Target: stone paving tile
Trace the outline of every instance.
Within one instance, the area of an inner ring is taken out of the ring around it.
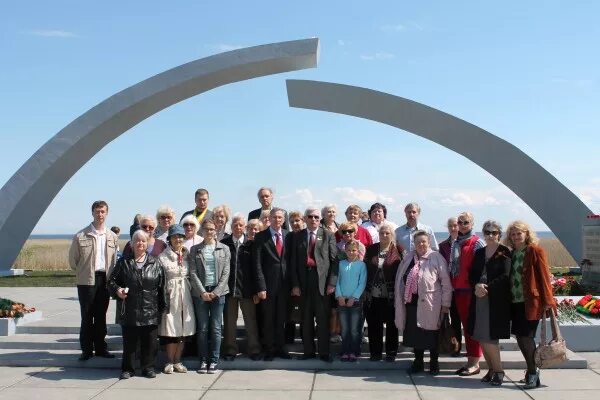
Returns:
[[[403,390],[400,392],[397,390],[379,390],[375,391],[365,390],[339,391],[313,391],[311,398],[311,400],[331,400],[333,397],[336,400],[366,400],[364,399],[373,400],[420,400],[417,390],[413,388],[413,391],[407,390]]]
[[[540,376],[541,386],[534,391],[572,390],[573,391],[581,390],[600,389],[600,376],[591,370],[572,370],[568,371],[562,370],[542,370]],[[514,370],[509,370],[506,375],[511,379],[516,382],[523,378],[525,372]]]
[[[0,367],[0,389],[17,383],[18,382],[28,379],[34,374],[43,370],[43,367]]]
[[[416,374],[412,376],[413,381],[419,390],[437,391],[458,389],[463,390],[471,390],[490,389],[490,385],[480,381],[484,374],[482,372],[478,375],[467,377],[461,377],[454,374],[445,373],[434,377],[426,373],[424,374]],[[502,386],[502,389],[508,388],[517,389],[514,384],[505,378],[505,382]]]
[[[279,400],[283,398],[287,400],[308,400],[310,397],[310,390],[295,390],[291,391],[287,390],[284,392],[281,390],[257,390],[253,389],[247,390],[222,390],[210,389],[202,399],[203,400],[273,400]]]
[[[199,374],[194,371],[190,371],[187,373],[177,373],[169,374],[157,373],[156,378],[152,379],[146,378],[138,375],[126,380],[120,380],[110,389],[122,389],[175,390],[206,390],[219,377],[220,373],[216,374]],[[114,372],[118,375],[118,371]]]
[[[310,371],[265,370],[259,371],[243,371],[229,370],[223,372],[223,374],[211,389],[246,390],[296,390],[301,391],[310,390],[312,385],[314,372]]]
[[[598,394],[596,390],[565,390],[567,391],[560,390],[545,390],[541,391],[537,389],[527,391],[528,395],[535,400],[566,400],[564,399],[573,400],[589,400],[595,398],[597,398]]]
[[[91,399],[103,389],[93,388],[70,388],[66,389],[57,387],[53,388],[25,387],[11,387],[0,390],[0,399],[5,400],[67,400],[86,400]]]
[[[421,400],[463,400],[467,399],[488,400],[530,400],[531,398],[523,391],[517,388],[512,388],[508,389],[503,387],[499,388],[486,387],[479,389],[451,389],[445,390],[442,395],[441,390],[425,390],[419,389],[419,395]]]
[[[204,390],[179,390],[167,389],[163,390],[153,389],[115,389],[111,388],[104,391],[94,398],[94,400],[115,400],[113,399],[129,400],[197,400],[204,394]]]
[[[15,387],[61,388],[97,388],[101,389],[109,387],[118,381],[118,374],[115,370],[107,369],[65,368],[57,368],[53,367],[37,373],[28,379],[15,385]]]
[[[314,390],[337,390],[341,391],[350,390],[366,391],[389,390],[414,390],[414,386],[411,381],[409,376],[403,371],[387,371],[382,370],[378,371],[325,371],[317,373],[314,386]]]

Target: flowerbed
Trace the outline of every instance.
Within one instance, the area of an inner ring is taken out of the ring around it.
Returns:
[[[576,309],[579,313],[592,317],[596,318],[600,318],[600,299],[594,297],[590,294],[587,294],[579,300],[577,304]]]
[[[19,318],[23,317],[27,313],[34,312],[36,308],[32,307],[27,307],[22,303],[15,302],[8,299],[0,298],[0,318]]]

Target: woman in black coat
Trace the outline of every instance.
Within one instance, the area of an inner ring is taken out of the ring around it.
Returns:
[[[108,285],[111,293],[118,298],[121,303],[120,310],[120,322],[122,327],[123,345],[123,355],[121,379],[127,379],[134,375],[135,370],[134,366],[137,343],[140,342],[140,352],[142,375],[153,379],[156,375],[154,369],[157,347],[157,339],[158,327],[163,311],[168,308],[165,291],[165,277],[163,269],[156,261],[154,257],[147,254],[149,236],[143,230],[139,230],[134,233],[131,241],[133,249],[133,257],[128,258],[122,257],[111,274]]]
[[[469,333],[472,337],[480,342],[489,371],[482,379],[482,382],[487,382],[497,386],[502,384],[504,374],[500,356],[499,339],[510,338],[510,312],[511,296],[509,275],[511,267],[511,253],[509,249],[499,243],[503,228],[495,221],[489,220],[484,223],[482,230],[486,246],[476,251],[469,277],[470,283],[475,295],[470,305],[469,322]]]

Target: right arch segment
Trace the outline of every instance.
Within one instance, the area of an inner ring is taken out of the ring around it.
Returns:
[[[464,156],[494,176],[518,196],[544,221],[566,248],[577,262],[582,259],[582,226],[585,218],[593,212],[574,194],[551,174],[521,150],[512,144],[470,123],[431,107],[404,98],[377,91],[359,87],[325,82],[302,80],[286,80],[289,105],[292,107],[316,110],[348,115],[383,123],[406,131],[430,140]]]

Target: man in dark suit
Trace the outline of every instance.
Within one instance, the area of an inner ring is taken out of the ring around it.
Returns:
[[[196,207],[192,210],[186,211],[182,216],[180,221],[186,216],[191,214],[195,216],[198,220],[200,227],[204,220],[208,220],[212,219],[212,211],[208,209],[209,196],[209,192],[204,188],[196,189],[195,195],[195,199]]]
[[[294,233],[291,242],[289,271],[292,288],[292,296],[302,296],[302,333],[304,348],[304,359],[315,358],[314,333],[314,323],[316,318],[319,355],[322,361],[331,362],[329,325],[330,309],[330,295],[334,293],[338,275],[338,263],[335,237],[330,231],[323,229],[320,225],[320,211],[316,208],[307,208],[304,217],[307,227],[299,232]]]
[[[287,250],[285,244],[288,231],[283,228],[285,213],[283,209],[273,207],[270,212],[270,227],[256,234],[253,245],[252,254],[254,265],[257,290],[257,295],[260,301],[259,306],[261,310],[263,349],[265,353],[264,361],[272,361],[275,356],[283,358],[291,358],[284,348],[284,324],[286,320],[287,306],[287,298],[289,294],[289,283],[287,273]]]
[[[258,191],[257,196],[262,207],[251,211],[248,216],[248,220],[255,219],[260,219],[262,211],[270,211],[272,208],[273,196],[273,192],[271,188],[265,187],[261,187]],[[281,209],[284,213],[284,218],[283,229],[289,230],[287,211]]]

